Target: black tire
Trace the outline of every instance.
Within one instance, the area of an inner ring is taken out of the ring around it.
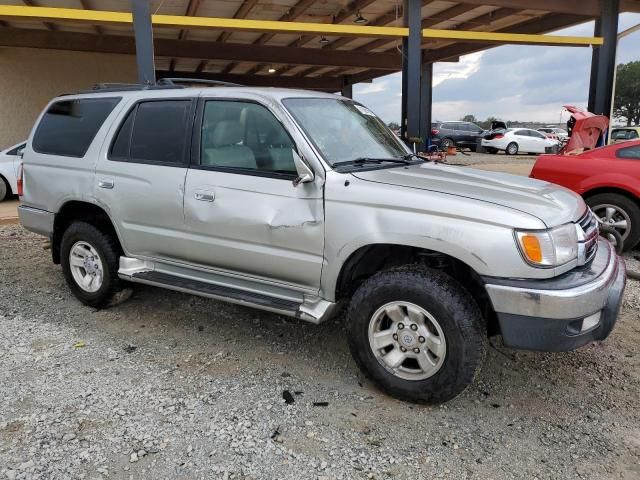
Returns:
[[[640,205],[628,197],[624,195],[616,193],[601,193],[586,198],[586,203],[597,213],[598,206],[611,205],[618,209],[623,211],[628,216],[630,225],[630,230],[624,241],[623,251],[627,251],[635,247],[640,242]]]
[[[516,142],[512,142],[507,145],[507,146],[505,150],[505,154],[510,155],[517,155],[519,148],[518,144]]]
[[[416,266],[409,266],[381,272],[373,276],[361,285],[352,298],[347,315],[346,325],[350,351],[358,366],[373,383],[392,396],[402,400],[418,403],[441,403],[454,398],[472,383],[484,360],[487,341],[486,326],[479,308],[468,292],[456,281],[440,271]],[[381,307],[395,301],[411,302],[429,312],[440,323],[446,342],[446,353],[441,367],[430,377],[417,380],[407,380],[394,375],[378,361],[369,342],[369,325],[375,312]]]
[[[5,179],[1,176],[0,177],[0,202],[4,201],[10,192],[10,189]]]
[[[495,148],[491,147],[487,147],[486,150],[488,153],[493,154],[497,154],[498,152],[499,151]]]
[[[445,138],[440,141],[441,148],[445,149],[449,147],[455,146],[455,142],[450,138]]]
[[[77,298],[86,305],[97,308],[102,307],[109,303],[116,293],[121,290],[121,283],[118,277],[119,259],[121,252],[118,242],[110,235],[103,232],[94,226],[84,222],[75,222],[70,225],[64,233],[61,242],[61,265],[65,279],[69,287]],[[73,246],[80,241],[85,242],[95,249],[99,256],[103,267],[103,277],[102,284],[96,292],[90,292],[83,290],[73,277],[70,264],[70,253]]]

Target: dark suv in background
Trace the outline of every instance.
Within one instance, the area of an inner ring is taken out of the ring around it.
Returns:
[[[446,122],[436,122],[431,124],[432,144],[445,148],[454,145],[459,148],[469,148],[475,152],[477,145],[477,139],[482,136],[484,130],[480,127],[471,122],[457,121],[450,121]]]

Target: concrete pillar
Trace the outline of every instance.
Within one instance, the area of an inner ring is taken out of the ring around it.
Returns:
[[[422,4],[421,0],[404,0],[404,23],[409,29],[409,36],[403,39],[402,99],[402,134],[403,140],[412,146],[415,142],[417,148],[421,149],[423,140],[420,135],[421,93],[420,84],[422,52],[421,48],[422,38],[422,31],[421,12]]]
[[[425,151],[430,144],[432,116],[432,107],[433,63],[429,62],[430,63],[423,63],[421,67],[420,102],[420,137],[422,140],[424,149]]]
[[[156,80],[155,75],[153,36],[151,17],[150,0],[131,0],[132,4],[133,21],[136,49],[136,56],[138,72],[138,82],[142,84],[149,85],[155,84]]]
[[[600,48],[598,56],[598,64],[594,106],[593,113],[609,116],[611,111],[612,95],[616,63],[617,36],[619,9],[620,0],[602,0],[601,7],[601,27],[604,43]]]

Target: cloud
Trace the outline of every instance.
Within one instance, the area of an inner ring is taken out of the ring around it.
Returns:
[[[494,116],[508,120],[528,120],[555,123],[561,121],[562,106],[569,104],[586,106],[590,76],[591,48],[511,45],[499,47],[461,57],[459,63],[439,63],[434,66],[433,118],[441,120],[457,119],[467,114],[472,114],[481,119]],[[367,105],[387,122],[400,120],[401,75],[397,73],[375,80],[370,84],[356,85],[354,91],[355,97]],[[618,64],[640,59],[640,32],[636,32],[619,42],[617,58]],[[555,33],[563,35],[593,36],[593,21]],[[619,32],[640,22],[640,14],[624,14],[620,17]]]

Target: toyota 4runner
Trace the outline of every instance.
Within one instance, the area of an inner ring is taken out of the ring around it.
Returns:
[[[382,389],[398,398],[419,402],[441,402],[453,398],[468,386],[483,363],[488,336],[501,334],[507,347],[563,352],[608,337],[616,321],[625,284],[624,264],[609,243],[598,236],[598,222],[578,195],[548,182],[427,162],[413,154],[370,110],[351,100],[334,95],[282,89],[237,87],[189,88],[167,85],[152,87],[110,87],[54,99],[41,114],[27,142],[19,181],[21,222],[27,229],[50,238],[54,263],[61,264],[66,283],[81,302],[94,307],[107,305],[117,291],[129,282],[147,284],[249,306],[315,323],[323,322],[346,305],[346,338],[357,365]]]

